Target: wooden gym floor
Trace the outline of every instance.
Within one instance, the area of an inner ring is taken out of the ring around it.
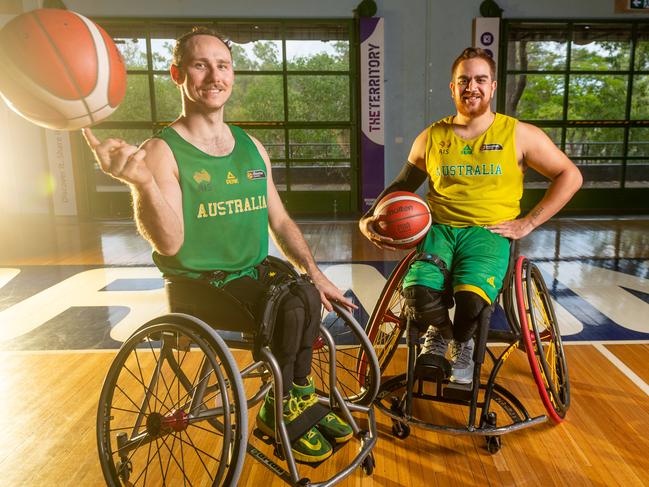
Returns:
[[[521,252],[539,264],[554,299],[564,337],[571,382],[572,402],[566,421],[556,427],[549,423],[503,436],[503,448],[493,456],[486,451],[483,438],[445,435],[414,428],[406,440],[393,438],[389,419],[377,411],[380,435],[375,451],[377,466],[371,478],[357,470],[342,486],[540,485],[633,486],[649,485],[649,362],[649,218],[621,219],[559,219],[544,226],[522,241]],[[99,486],[104,484],[96,451],[95,423],[98,397],[103,379],[119,345],[138,325],[165,311],[160,277],[152,263],[148,247],[129,223],[82,223],[67,219],[2,217],[0,247],[0,486]],[[383,252],[363,241],[354,222],[306,222],[300,224],[318,260],[331,279],[354,296],[361,307],[357,317],[363,326],[390,271],[404,253]],[[532,415],[544,414],[524,354],[515,351],[499,376],[502,384],[516,394]],[[284,485],[264,467],[248,456],[240,485]],[[344,447],[316,471],[304,466],[303,474],[315,480],[332,474],[356,452]],[[416,408],[421,417],[461,421],[465,411],[419,403]],[[405,368],[405,351],[400,349],[388,373],[397,373]]]

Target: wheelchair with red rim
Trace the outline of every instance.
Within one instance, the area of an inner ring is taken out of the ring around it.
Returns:
[[[509,265],[500,295],[495,303],[483,309],[475,339],[473,381],[469,385],[452,383],[446,375],[438,373],[432,377],[416,373],[415,358],[420,348],[419,332],[416,326],[411,327],[402,292],[402,282],[410,267],[420,256],[415,249],[401,260],[388,278],[366,327],[366,331],[377,355],[383,378],[375,406],[393,420],[392,433],[398,438],[405,439],[410,433],[410,425],[443,433],[485,436],[488,451],[495,454],[501,447],[501,435],[539,424],[550,418],[554,423],[561,423],[570,405],[570,392],[568,371],[559,329],[551,298],[539,269],[533,262],[523,256],[517,257],[517,246],[515,242],[511,245]],[[505,362],[515,350],[521,350],[526,354],[536,386],[547,415],[532,417],[514,394],[497,382],[497,377]],[[413,413],[413,405],[416,399],[468,407],[465,424],[453,426],[419,419]],[[407,372],[388,378],[386,371],[405,335],[407,349]],[[369,369],[369,359],[360,352],[358,358],[358,375],[362,378]],[[493,364],[485,382],[481,373],[487,355]],[[503,348],[498,354],[487,344],[500,344]]]

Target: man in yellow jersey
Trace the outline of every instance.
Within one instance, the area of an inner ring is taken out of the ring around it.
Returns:
[[[130,187],[139,231],[152,244],[154,262],[163,272],[171,310],[190,313],[212,324],[233,321],[239,326],[241,321],[223,318],[233,311],[218,305],[224,291],[238,300],[259,322],[274,272],[267,263],[269,230],[281,250],[300,271],[307,273],[312,282],[292,291],[281,301],[270,347],[278,361],[282,372],[284,414],[286,422],[294,421],[316,399],[311,375],[312,343],[319,332],[321,304],[331,311],[331,300],[354,307],[319,269],[300,230],[286,212],[273,181],[270,160],[262,144],[239,128],[224,123],[224,107],[232,92],[234,73],[229,42],[211,29],[197,28],[177,39],[170,74],[182,96],[182,112],[176,120],[138,148],[118,139],[98,140],[89,128],[83,132],[102,170]],[[351,428],[331,412],[291,445],[295,459],[307,462],[319,462],[332,454],[331,442],[343,443],[352,436]],[[268,394],[258,414],[257,425],[269,435],[275,435],[274,397]],[[240,330],[254,334],[255,329]]]
[[[376,200],[395,190],[414,191],[428,178],[429,186],[427,197],[434,224],[417,249],[429,257],[415,263],[405,278],[403,294],[414,322],[421,331],[428,329],[418,363],[440,367],[444,366],[450,344],[451,381],[465,384],[473,382],[473,340],[481,311],[494,301],[502,285],[508,262],[510,239],[520,239],[558,212],[581,186],[582,178],[578,169],[552,142],[543,131],[534,126],[491,111],[490,104],[496,90],[495,63],[483,49],[467,47],[452,65],[450,91],[458,113],[431,124],[414,141],[407,162],[399,175]],[[528,166],[552,181],[543,198],[526,216],[519,218],[524,172]],[[359,222],[361,232],[378,247],[390,248],[391,238],[380,236],[374,229],[373,206]],[[448,307],[452,306],[451,293],[455,303],[454,323],[449,318]]]

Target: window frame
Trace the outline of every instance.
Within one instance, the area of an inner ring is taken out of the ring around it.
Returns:
[[[649,164],[649,156],[629,155],[629,138],[631,129],[649,127],[649,119],[631,119],[634,78],[639,75],[649,75],[649,69],[636,69],[635,62],[640,26],[644,27],[643,34],[647,33],[646,20],[638,19],[560,19],[512,18],[501,21],[499,63],[497,111],[506,114],[507,85],[508,77],[523,74],[541,74],[563,76],[563,99],[561,120],[547,120],[520,119],[544,129],[558,129],[560,133],[560,149],[565,151],[568,131],[575,128],[618,128],[623,130],[621,155],[607,156],[569,156],[578,166],[581,160],[595,161],[602,160],[620,162],[620,172],[618,180],[618,187],[605,188],[585,187],[580,190],[566,208],[574,212],[604,212],[608,213],[629,212],[646,212],[649,208],[649,187],[627,187],[628,162],[645,161]],[[609,25],[630,25],[629,42],[629,64],[626,70],[580,70],[571,68],[573,36],[577,26],[590,25],[598,27]],[[604,75],[626,76],[626,97],[624,107],[624,118],[611,120],[592,120],[570,119],[569,114],[569,106],[571,98],[570,85],[571,75]],[[510,34],[520,24],[537,24],[545,26],[565,26],[566,44],[565,62],[562,69],[508,69],[508,49]],[[523,209],[531,209],[542,197],[546,190],[526,187],[522,203]]]
[[[111,118],[96,125],[96,129],[136,129],[150,131],[151,136],[172,121],[160,118],[156,101],[155,76],[168,76],[168,69],[155,69],[153,58],[152,39],[156,39],[154,28],[169,24],[170,28],[189,30],[196,25],[207,26],[227,34],[226,26],[235,24],[262,26],[267,23],[280,25],[281,43],[281,68],[276,70],[235,70],[236,76],[282,76],[283,119],[270,121],[228,120],[227,109],[225,113],[226,122],[247,130],[258,131],[271,129],[283,131],[284,141],[284,157],[271,159],[272,167],[285,168],[286,189],[279,191],[284,204],[293,216],[333,216],[354,214],[358,211],[359,189],[359,132],[358,87],[358,34],[357,23],[352,18],[284,19],[267,19],[162,18],[92,17],[94,21],[110,32],[110,26],[117,26],[124,30],[131,29],[138,32],[138,38],[145,40],[147,67],[127,69],[127,76],[147,76],[151,118],[139,121],[111,121]],[[289,119],[289,82],[295,76],[346,77],[348,112],[345,120],[302,121]],[[306,70],[291,69],[287,57],[287,41],[312,39],[294,39],[288,37],[287,32],[296,31],[303,27],[305,32],[317,24],[324,25],[341,26],[340,31],[348,34],[348,51],[348,68],[344,70]],[[81,175],[80,189],[85,195],[81,200],[82,213],[93,217],[130,218],[132,214],[130,195],[122,188],[100,192],[96,191],[96,184],[88,153],[79,137],[74,141],[74,156]],[[302,158],[290,156],[291,130],[326,129],[349,131],[349,157],[314,157]],[[291,180],[295,166],[312,163],[315,167],[319,164],[341,166],[344,173],[349,175],[349,189],[331,190],[315,190],[318,197],[314,199],[314,190],[292,190]]]

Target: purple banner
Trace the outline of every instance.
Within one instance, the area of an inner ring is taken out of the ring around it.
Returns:
[[[361,49],[360,57],[361,75],[361,154],[361,184],[362,206],[363,212],[367,210],[384,187],[384,97],[385,99],[383,70],[384,60],[384,31],[382,18],[360,18],[360,27]]]

